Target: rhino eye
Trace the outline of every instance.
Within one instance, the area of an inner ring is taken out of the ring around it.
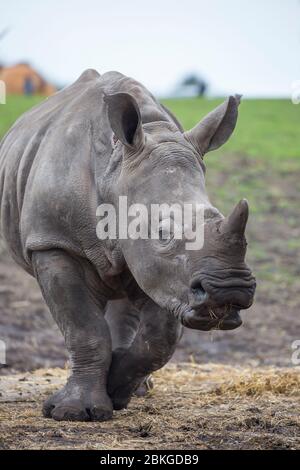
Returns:
[[[168,220],[163,220],[160,224],[158,229],[156,233],[156,239],[154,243],[157,250],[162,253],[168,253],[174,249],[179,239],[177,236],[177,232],[176,227],[178,226],[173,226],[172,221],[170,225]]]

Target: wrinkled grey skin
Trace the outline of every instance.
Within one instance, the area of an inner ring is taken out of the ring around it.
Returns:
[[[72,371],[65,387],[47,400],[43,410],[45,416],[60,420],[103,420],[111,418],[113,409],[125,408],[136,389],[151,372],[163,366],[171,358],[181,333],[182,325],[201,330],[237,328],[241,322],[238,311],[251,306],[256,283],[245,261],[246,243],[244,233],[248,215],[247,201],[241,201],[227,219],[210,203],[205,188],[203,155],[225,143],[235,127],[239,97],[231,97],[205,118],[191,131],[184,133],[179,123],[141,84],[116,72],[110,72],[100,76],[96,71],[88,70],[72,85],[48,99],[22,116],[3,139],[0,150],[0,190],[2,234],[14,259],[29,273],[36,277],[46,302],[64,337],[70,355]],[[128,196],[128,203],[181,203],[193,201],[205,205],[205,241],[202,250],[186,251],[184,240],[165,239],[163,235],[160,240],[99,240],[96,235],[96,208],[101,203],[113,203],[117,208],[119,195]]]

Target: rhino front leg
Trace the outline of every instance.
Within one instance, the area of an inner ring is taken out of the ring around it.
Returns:
[[[148,300],[141,312],[141,319],[137,333],[129,349],[119,348],[113,352],[113,358],[108,379],[108,392],[112,399],[113,403],[115,409],[121,409],[126,407],[130,400],[133,393],[145,379],[148,375],[164,366],[169,360],[173,354],[182,332],[182,325],[175,319],[174,315],[162,309],[151,300]]]
[[[128,299],[124,298],[124,299],[110,301],[107,303],[105,317],[110,329],[113,350],[120,349],[128,349],[131,345],[135,337],[139,327],[141,314],[131,303]],[[153,386],[153,382],[150,376],[147,376],[135,391],[135,395],[141,397],[145,396]]]
[[[125,297],[124,299],[109,301],[106,306],[105,317],[106,320],[110,329],[112,344],[112,349],[114,350],[118,348],[129,348],[134,339],[138,329],[140,321],[140,312],[135,309]]]
[[[88,282],[91,278],[91,271],[84,262],[74,258],[62,250],[51,250],[42,252],[34,252],[32,257],[35,274],[42,291],[45,300],[55,320],[63,334],[70,355],[71,369],[71,374],[64,388],[57,392],[46,401],[43,408],[44,415],[59,420],[87,421],[92,420],[106,420],[112,417],[113,408],[111,400],[107,394],[107,376],[111,361],[111,342],[110,333],[100,305],[95,300]]]

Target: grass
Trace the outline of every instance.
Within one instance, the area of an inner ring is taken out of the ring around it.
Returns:
[[[222,153],[237,152],[242,153],[246,153],[251,156],[268,159],[295,158],[300,157],[300,106],[295,105],[289,100],[242,100],[240,107],[239,117],[237,127],[233,136],[221,150]],[[224,100],[192,99],[179,99],[163,100],[163,102],[181,121],[185,129],[191,128],[206,114],[220,104]]]
[[[237,128],[233,136],[223,148],[213,154],[234,153],[243,153],[261,159],[280,161],[289,158],[300,158],[300,106],[295,105],[289,100],[242,100]],[[185,129],[191,128],[206,114],[220,104],[224,100],[214,99],[188,98],[184,99],[175,99],[161,100],[164,104],[172,110],[182,123]],[[44,97],[36,96],[30,97],[9,95],[6,105],[0,105],[0,139],[18,117],[25,111],[41,101]]]
[[[46,98],[39,96],[27,96],[7,95],[6,105],[0,104],[0,137],[1,139],[4,135],[13,124],[19,116],[32,107],[40,102]]]

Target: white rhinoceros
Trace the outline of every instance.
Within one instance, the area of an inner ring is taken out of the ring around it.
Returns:
[[[2,234],[15,261],[36,278],[48,307],[64,335],[71,362],[71,374],[65,387],[47,400],[44,406],[44,415],[59,420],[105,420],[112,416],[113,410],[127,406],[131,396],[148,374],[164,365],[172,355],[183,326],[201,330],[237,328],[241,323],[238,310],[248,308],[252,304],[255,288],[255,280],[245,262],[246,242],[244,233],[248,215],[248,203],[243,199],[227,219],[211,204],[205,190],[203,155],[209,151],[218,148],[230,137],[237,120],[239,96],[230,97],[191,130],[185,133],[174,116],[155,99],[140,83],[117,72],[101,74],[89,69],[73,84],[46,100],[23,115],[2,140],[0,151],[0,193]],[[204,206],[204,245],[199,250],[187,250],[184,239],[175,238],[173,232],[164,233],[164,220],[160,221],[158,238],[132,238],[98,239],[96,232],[98,206],[104,203],[118,207],[120,196],[127,197],[128,204],[182,204],[191,200]]]

